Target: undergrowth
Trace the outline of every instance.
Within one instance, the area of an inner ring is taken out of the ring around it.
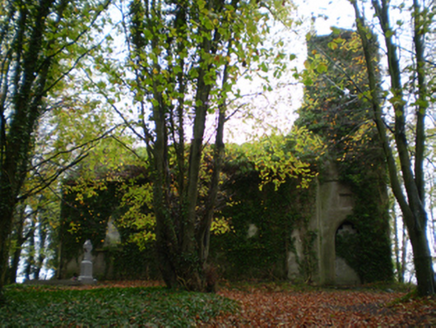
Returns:
[[[104,288],[85,290],[73,290],[40,286],[28,286],[12,285],[5,288],[7,303],[0,308],[0,320],[2,327],[121,327],[192,327],[200,323],[204,323],[221,314],[228,312],[235,312],[237,308],[236,302],[214,294],[173,291],[160,287]]]

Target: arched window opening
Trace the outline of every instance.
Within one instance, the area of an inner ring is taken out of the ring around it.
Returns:
[[[335,283],[341,285],[353,285],[360,284],[361,280],[358,275],[355,269],[358,263],[358,259],[357,257],[359,244],[358,241],[358,232],[353,223],[349,221],[344,221],[337,229],[335,235]]]

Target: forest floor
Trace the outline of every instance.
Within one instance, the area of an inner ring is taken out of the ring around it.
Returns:
[[[412,297],[406,292],[385,291],[377,289],[364,288],[358,289],[332,289],[294,290],[272,285],[261,285],[242,289],[233,288],[223,289],[219,294],[239,302],[240,310],[237,314],[218,317],[207,326],[211,327],[351,327],[436,327],[436,297],[420,298]]]
[[[331,327],[436,327],[436,296],[419,298],[404,285],[388,285],[330,288],[291,284],[287,282],[244,282],[234,283],[220,282],[217,295],[180,292],[167,292],[160,287],[162,283],[154,281],[107,281],[95,285],[79,286],[64,285],[58,286],[11,286],[9,290],[10,304],[4,308],[0,308],[0,319],[5,323],[10,319],[14,326],[21,327],[20,323],[39,322],[42,326],[79,327],[97,326],[164,327]]]
[[[418,298],[405,287],[387,286],[338,287],[326,288],[302,286],[297,286],[287,283],[221,283],[217,294],[239,302],[239,312],[232,314],[226,314],[213,318],[207,323],[198,323],[198,327],[346,327],[436,327],[436,297],[430,297]],[[129,282],[107,283],[111,286],[125,286],[129,284],[136,286],[158,285],[158,282]]]

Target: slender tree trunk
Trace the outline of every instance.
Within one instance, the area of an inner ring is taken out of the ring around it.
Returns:
[[[407,229],[403,224],[402,235],[402,242],[403,248],[402,246],[401,263],[401,271],[400,282],[403,283],[405,282],[404,277],[405,279],[405,273],[407,265],[407,246],[408,242],[407,235]]]
[[[29,247],[27,248],[28,252],[25,263],[24,268],[24,272],[25,280],[30,280],[32,275],[34,271],[35,259],[35,237],[32,233],[32,236],[30,236],[29,243]],[[32,219],[31,230],[34,231],[34,223]],[[33,279],[35,279],[35,276],[33,276]]]
[[[197,236],[197,240],[199,247],[199,251],[200,261],[203,267],[204,267],[207,261],[209,253],[210,239],[211,227],[218,193],[220,176],[224,154],[224,126],[226,119],[226,111],[227,109],[225,95],[221,94],[221,103],[218,107],[218,121],[213,158],[213,164],[214,164],[205,211],[203,218],[198,230]],[[228,78],[228,65],[226,65],[223,72],[222,85],[223,90]],[[232,46],[232,40],[230,40],[227,45],[228,51],[228,56],[230,56],[230,50]],[[210,286],[207,288],[215,288],[209,284],[211,283],[206,282]]]
[[[47,237],[47,232],[46,227],[44,227],[41,221],[45,221],[42,217],[39,226],[39,243],[37,260],[35,270],[35,279],[41,280],[40,279],[44,278],[40,276],[41,272],[41,271],[44,265],[44,261],[46,257],[45,252],[46,252],[45,247],[45,245]]]
[[[435,294],[435,289],[432,262],[426,231],[427,223],[427,214],[424,206],[423,181],[416,179],[422,179],[423,175],[421,173],[422,163],[415,163],[415,177],[412,168],[412,163],[409,153],[409,148],[406,135],[405,104],[401,80],[401,75],[396,45],[392,41],[392,31],[390,26],[388,10],[389,4],[386,0],[371,0],[381,26],[386,44],[389,73],[391,81],[391,90],[393,94],[392,106],[395,112],[395,119],[394,136],[400,162],[403,185],[401,185],[397,167],[387,135],[385,123],[383,119],[380,98],[380,90],[377,78],[377,69],[374,63],[374,45],[370,45],[375,38],[367,26],[364,18],[361,14],[356,0],[351,0],[355,12],[357,29],[361,39],[366,61],[370,93],[369,97],[373,110],[374,118],[386,157],[392,190],[402,211],[404,224],[407,228],[411,242],[414,256],[414,262],[418,284],[418,292],[421,296]],[[416,142],[421,144],[416,146],[416,151],[422,152],[424,148],[423,126],[417,124],[417,135]],[[425,115],[425,108],[419,107],[420,114]],[[422,160],[422,156],[417,156],[414,161]],[[418,120],[423,118],[418,115]],[[406,194],[403,192],[403,186]],[[419,32],[415,30],[415,34]]]
[[[436,192],[436,187],[434,183],[436,177],[432,174],[430,176],[428,180],[430,185],[429,200],[429,204],[430,212],[429,210],[430,218],[431,234],[433,241],[433,251],[436,252],[436,220],[434,216],[434,210],[436,209],[435,205],[434,196]]]
[[[14,236],[15,234],[15,249],[11,260],[10,277],[10,283],[15,283],[22,249],[22,246],[26,239],[26,236],[23,236],[24,223],[25,219],[25,204],[17,207],[18,208]]]
[[[434,278],[433,263],[431,255],[429,248],[428,241],[426,233],[426,229],[417,229],[413,227],[409,227],[408,229],[413,251],[414,257],[413,257],[418,285],[418,293],[423,296],[426,295],[430,295],[435,293],[435,283]]]
[[[398,226],[397,217],[395,211],[395,202],[392,206],[392,210],[394,222],[394,247],[395,259],[397,275],[397,279],[400,283],[401,281],[401,267],[400,258],[399,245],[398,230]]]
[[[0,188],[0,252],[0,303],[4,302],[3,288],[6,282],[6,275],[8,271],[9,249],[9,239],[12,226],[14,211],[15,204],[14,199],[11,195],[11,193],[6,192],[6,188]],[[0,184],[4,183],[1,178],[0,177]]]
[[[16,279],[18,274],[18,268],[21,255],[21,247],[17,247],[14,252],[11,261],[10,276],[9,281],[11,284],[16,283]]]

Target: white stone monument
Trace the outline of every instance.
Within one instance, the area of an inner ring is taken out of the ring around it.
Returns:
[[[93,267],[92,260],[91,262],[91,257],[92,245],[90,239],[86,240],[83,246],[84,252],[84,257],[81,263],[81,268],[80,275],[78,279],[82,284],[92,284],[95,282],[92,275]]]

